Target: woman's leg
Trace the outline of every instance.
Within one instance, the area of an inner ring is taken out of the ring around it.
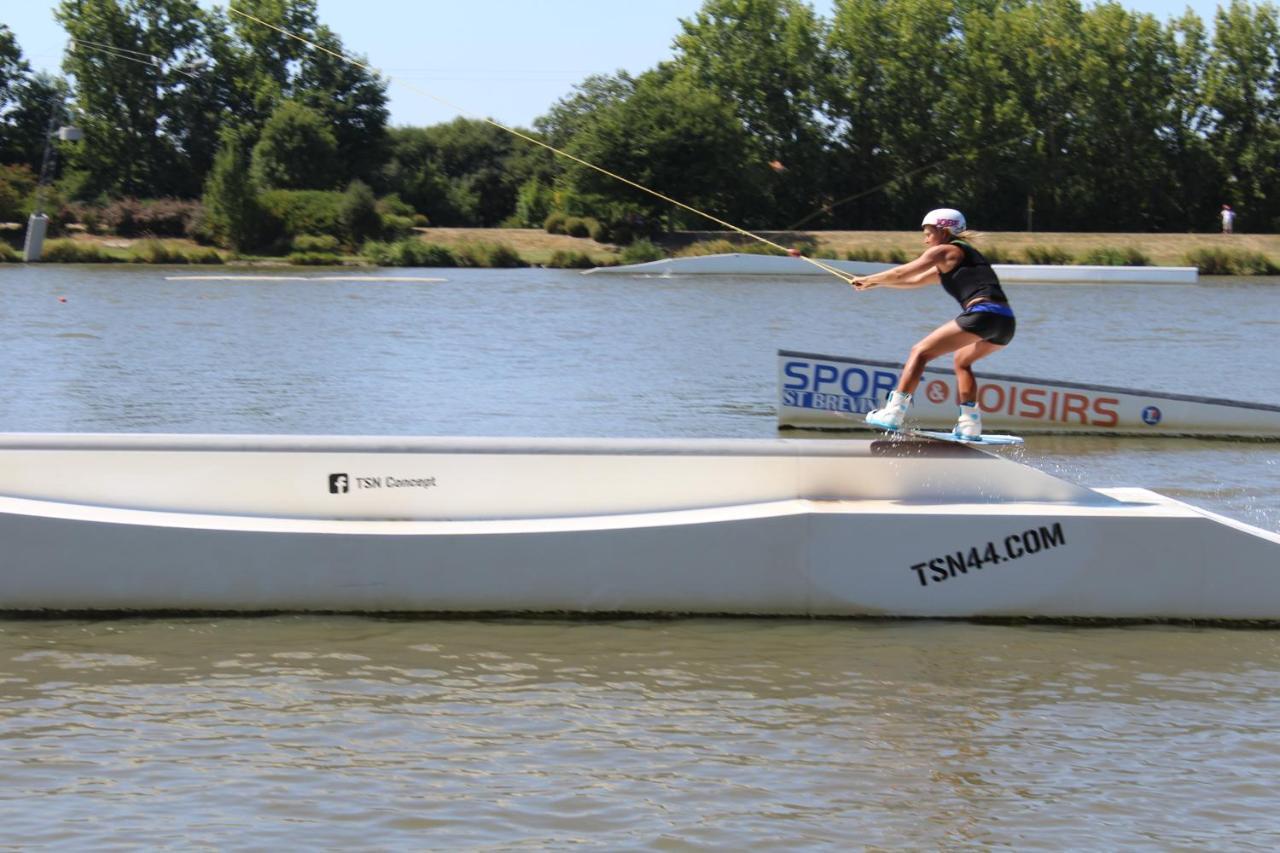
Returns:
[[[911,350],[898,385],[898,390],[905,394],[914,394],[927,363],[936,357],[968,347],[982,345],[991,346],[976,334],[964,330],[953,320],[939,327],[917,343]]]
[[[977,341],[957,349],[954,356],[954,368],[956,377],[958,402],[962,404],[976,402],[977,398],[976,380],[971,369],[973,363],[982,358],[1004,348],[1004,346],[979,339]]]

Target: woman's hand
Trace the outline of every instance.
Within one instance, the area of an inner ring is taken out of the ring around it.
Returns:
[[[862,291],[876,286],[876,284],[867,277],[854,277],[850,283],[855,290]]]

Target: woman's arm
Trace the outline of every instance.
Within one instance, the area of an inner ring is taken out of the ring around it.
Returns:
[[[862,290],[877,286],[908,288],[940,283],[940,270],[948,271],[956,265],[963,253],[958,247],[945,244],[930,247],[916,259],[896,267],[868,276],[855,278],[852,283],[855,289]]]

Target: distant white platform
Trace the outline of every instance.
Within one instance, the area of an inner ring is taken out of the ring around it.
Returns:
[[[221,274],[217,275],[188,275],[166,276],[165,281],[225,281],[229,282],[242,281],[246,282],[257,281],[330,281],[353,282],[424,282],[435,283],[446,282],[445,278],[414,276],[334,275],[312,275],[308,276],[272,274]]]
[[[819,267],[798,258],[740,253],[732,253],[684,258],[672,258],[640,264],[590,269],[583,274],[662,275],[764,275],[777,277],[831,275]],[[1198,280],[1198,270],[1194,267],[1140,267],[1021,265],[997,264],[992,266],[1004,283],[1094,283],[1195,284]],[[818,259],[827,265],[853,275],[868,275],[891,268],[894,264]]]

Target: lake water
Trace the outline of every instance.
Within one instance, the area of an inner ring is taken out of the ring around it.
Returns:
[[[992,626],[961,623],[771,620],[419,620],[302,616],[244,619],[0,620],[0,842],[22,847],[108,847],[595,848],[782,847],[1271,848],[1280,842],[1280,632],[1189,627]],[[454,435],[772,437],[777,348],[892,360],[954,311],[939,290],[854,292],[833,280],[602,277],[548,270],[430,270],[446,282],[220,282],[165,279],[211,272],[173,267],[0,267],[1,431],[214,432]],[[1019,338],[985,364],[990,371],[1280,403],[1280,285],[1263,280],[1209,279],[1197,286],[1012,286]],[[1031,436],[1019,459],[1087,486],[1144,486],[1274,531],[1280,528],[1280,447],[1278,443]]]

